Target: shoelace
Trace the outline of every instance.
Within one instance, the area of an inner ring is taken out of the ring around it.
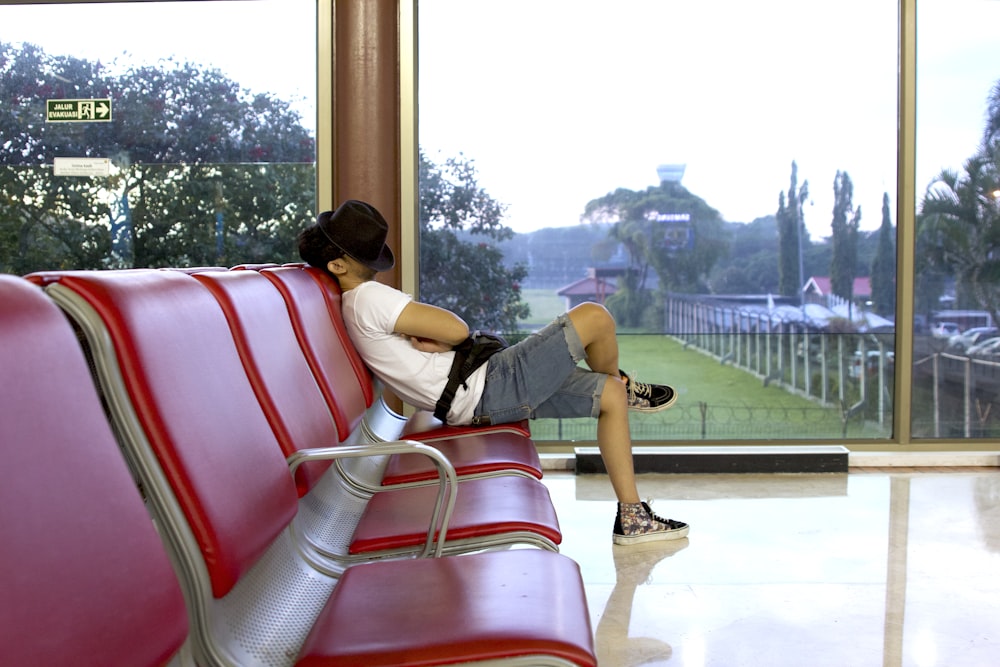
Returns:
[[[647,499],[645,502],[646,508],[651,519],[662,524],[668,528],[673,528],[680,523],[670,519],[666,519],[653,512],[652,507],[651,499]]]
[[[668,528],[673,528],[675,522],[672,520],[664,518],[656,514],[651,512],[650,516],[653,521],[662,525]]]
[[[628,397],[630,401],[634,400],[637,396],[643,399],[648,399],[651,395],[651,389],[649,384],[636,381],[632,376],[629,376],[627,389],[628,391]]]

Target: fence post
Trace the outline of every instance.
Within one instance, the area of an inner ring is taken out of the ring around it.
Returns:
[[[798,332],[796,327],[793,326],[789,342],[789,358],[791,366],[791,384],[793,391],[798,390],[798,370],[796,349],[797,347],[797,336]]]
[[[805,393],[807,397],[811,397],[811,358],[810,351],[811,335],[806,329],[803,333],[803,384]]]
[[[972,399],[971,396],[972,392],[971,381],[972,383],[971,372],[971,359],[967,357],[964,362],[964,438],[971,438]]]
[[[829,337],[827,333],[821,336],[821,358],[823,362],[821,365],[821,383],[822,383],[820,395],[821,403],[826,405],[828,402],[829,387],[828,389],[829,377],[828,363],[827,363],[829,348],[828,341]]]
[[[934,436],[940,438],[940,406],[939,383],[939,365],[940,353],[934,353],[932,362],[933,376],[933,404]]]
[[[838,372],[839,376],[838,387],[838,399],[842,404],[845,400],[845,376],[844,361],[843,334],[837,336],[838,348]]]

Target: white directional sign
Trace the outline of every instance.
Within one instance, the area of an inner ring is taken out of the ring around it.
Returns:
[[[53,163],[53,176],[93,177],[107,177],[110,172],[110,158],[95,158],[83,157],[77,158],[55,157]]]
[[[111,98],[102,98],[100,99],[66,99],[46,100],[46,122],[110,122],[112,118]]]

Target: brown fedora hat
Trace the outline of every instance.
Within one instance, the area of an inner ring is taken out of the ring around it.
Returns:
[[[317,225],[327,239],[341,250],[374,271],[383,271],[391,268],[394,264],[394,255],[385,242],[388,231],[388,224],[378,210],[369,204],[356,200],[346,200],[334,211],[325,211],[318,216]]]

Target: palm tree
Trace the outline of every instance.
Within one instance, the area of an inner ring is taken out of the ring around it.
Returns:
[[[962,174],[946,169],[928,186],[918,219],[918,247],[925,249],[924,260],[947,275],[954,276],[959,304],[986,309],[997,319],[1000,302],[1000,80],[993,87],[987,102],[987,118],[981,144],[975,155],[967,160]]]
[[[1000,143],[990,147],[984,143],[979,152],[964,164],[964,174],[945,169],[927,189],[918,221],[918,233],[929,255],[926,259],[955,277],[959,299],[969,298],[973,305],[990,311],[996,321],[1000,305],[1000,196],[997,191],[1000,186]]]
[[[984,133],[984,144],[995,148],[1000,141],[1000,80],[992,88],[987,104],[987,121]]]

